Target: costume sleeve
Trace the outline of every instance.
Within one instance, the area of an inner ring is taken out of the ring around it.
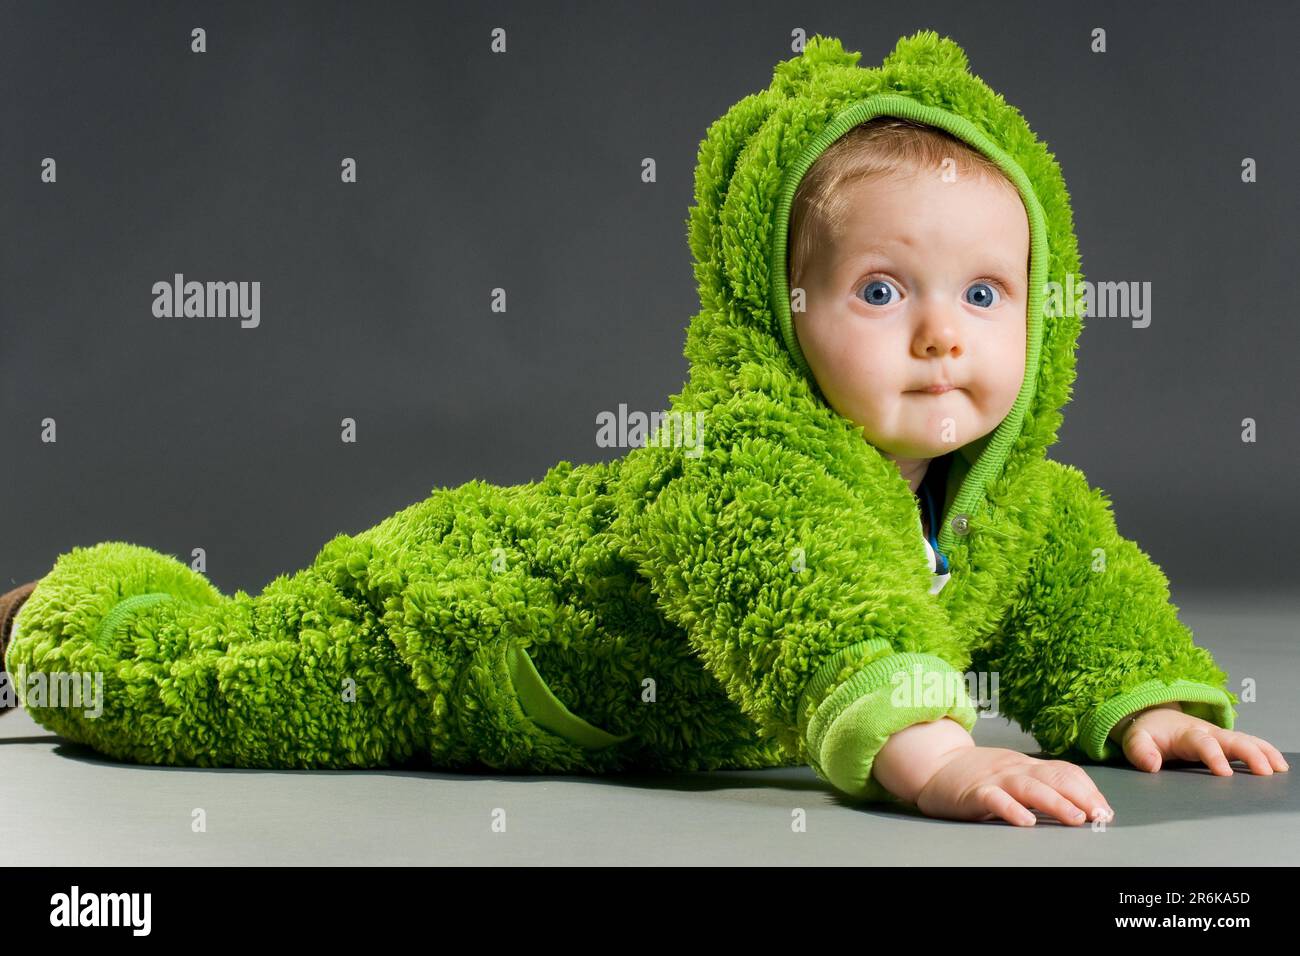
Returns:
[[[891,734],[913,724],[951,717],[970,731],[977,721],[960,670],[970,658],[948,619],[928,591],[931,577],[920,536],[919,513],[909,495],[879,495],[891,480],[906,489],[895,465],[866,447],[860,434],[847,428],[815,427],[764,393],[749,390],[711,407],[699,455],[677,453],[672,469],[655,460],[656,486],[643,489],[623,550],[650,583],[662,613],[684,630],[692,649],[733,700],[761,729],[842,793],[857,800],[897,801],[870,776],[875,756]]]
[[[1119,534],[1109,500],[1102,491],[1091,487],[1079,469],[1048,459],[1056,507],[1043,544],[1032,560],[1023,593],[1009,614],[1001,640],[988,664],[999,674],[999,709],[1035,736],[1046,752],[1103,761],[1123,756],[1122,749],[1106,738],[1122,717],[1155,704],[1179,700],[1184,711],[1230,730],[1234,726],[1236,697],[1226,689],[1227,677],[1206,649],[1195,644],[1188,628],[1179,620],[1164,573],[1137,544]]]

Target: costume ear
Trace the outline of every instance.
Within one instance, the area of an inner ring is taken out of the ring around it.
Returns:
[[[911,36],[899,39],[893,52],[886,57],[882,66],[908,65],[939,69],[949,69],[964,72],[969,68],[967,56],[959,45],[950,38],[942,37],[933,30],[921,30]]]
[[[807,40],[801,60],[809,65],[832,65],[850,67],[856,66],[861,58],[861,52],[846,50],[838,38],[816,34]]]
[[[823,70],[833,68],[855,68],[862,55],[858,52],[845,50],[839,39],[818,34],[806,40],[802,55],[778,63],[775,68],[771,88],[789,95],[799,87],[808,84],[811,77]]]

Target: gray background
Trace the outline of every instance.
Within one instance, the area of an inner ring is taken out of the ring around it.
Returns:
[[[900,36],[928,26],[964,45],[975,72],[1020,109],[1061,162],[1074,202],[1086,278],[1153,283],[1151,327],[1097,318],[1082,335],[1076,391],[1052,457],[1075,464],[1111,496],[1120,525],[1168,572],[1174,588],[1292,588],[1289,548],[1297,533],[1296,238],[1298,127],[1277,113],[1278,96],[1295,84],[1290,48],[1300,17],[1278,4],[1216,7],[998,5],[722,4],[184,4],[5,3],[1,84],[0,430],[5,468],[0,504],[0,585],[37,578],[68,548],[121,538],[185,558],[203,546],[215,585],[258,592],[273,575],[305,566],[334,533],[360,531],[444,484],[533,481],[555,462],[603,460],[625,452],[596,446],[597,412],[662,409],[685,381],[684,334],[697,301],[685,235],[697,146],[709,124],[742,96],[766,86],[794,27],[834,35],[877,65]],[[237,319],[155,319],[151,286],[177,272],[189,279],[261,281],[262,326],[241,330]],[[489,30],[507,27],[509,53],[488,53]],[[1089,53],[1091,27],[1107,28],[1109,53]],[[207,28],[208,53],[189,53],[189,29]],[[58,184],[38,181],[42,157],[58,159]],[[1260,182],[1240,183],[1241,157],[1257,159]],[[338,181],[343,156],[360,163],[355,186]],[[338,440],[345,415],[359,422],[355,446]],[[508,312],[490,312],[490,289],[507,288]],[[643,156],[657,159],[658,183],[639,181]],[[57,419],[58,444],[40,442],[40,421]],[[1258,443],[1240,441],[1242,418],[1258,420]]]
[[[1233,678],[1260,681],[1260,701],[1242,705],[1240,727],[1295,755],[1296,596],[1288,556],[1296,532],[1295,239],[1297,128],[1275,104],[1293,88],[1297,14],[1269,5],[1090,6],[1086,12],[1041,4],[494,4],[484,12],[442,4],[41,4],[0,3],[0,588],[39,577],[70,547],[121,538],[180,556],[206,547],[209,577],[228,594],[304,566],[334,533],[360,531],[443,485],[534,480],[556,461],[603,460],[623,452],[595,446],[597,412],[663,408],[685,379],[684,329],[697,304],[684,232],[697,148],[709,122],[768,81],[794,27],[837,36],[877,65],[900,36],[928,27],[957,39],[982,77],[1020,109],[1064,164],[1088,279],[1154,283],[1152,326],[1098,319],[1083,333],[1076,389],[1054,457],[1080,466],[1113,499],[1121,528],[1167,569],[1187,623]],[[1118,814],[1109,834],[1042,823],[1036,833],[939,821],[879,806],[853,813],[808,769],[595,779],[398,772],[307,773],[128,766],[47,733],[21,711],[0,719],[0,829],[8,863],[699,862],[1268,865],[1297,859],[1292,775],[1214,777],[1197,765],[1148,775],[1122,765],[1088,769]],[[178,271],[192,279],[261,281],[262,326],[240,330],[237,319],[154,319],[151,286]],[[977,743],[1037,752],[1033,739],[999,719],[979,721]],[[487,832],[494,807],[511,812],[510,836]],[[509,54],[488,53],[489,29],[508,28]],[[359,184],[339,183],[341,157],[358,158]],[[1089,53],[1091,27],[1107,27],[1110,53]],[[1260,183],[1239,183],[1241,157],[1258,159]],[[208,53],[188,53],[192,26],[208,29]],[[42,157],[58,159],[58,185],[39,183]],[[356,446],[338,440],[343,416],[359,420]],[[1259,443],[1241,444],[1240,420],[1258,419]],[[508,288],[509,312],[488,310],[493,287]],[[658,183],[640,183],[641,157],[657,159]],[[40,443],[40,421],[58,419],[58,444]],[[808,811],[808,834],[791,834],[793,808]],[[208,834],[190,832],[193,808],[208,811]]]

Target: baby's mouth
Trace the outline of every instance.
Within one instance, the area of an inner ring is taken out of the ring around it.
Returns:
[[[939,395],[958,390],[957,386],[947,385],[933,385],[920,389],[910,390],[916,394]]]

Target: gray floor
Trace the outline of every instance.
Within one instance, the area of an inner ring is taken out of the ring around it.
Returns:
[[[1103,830],[1064,827],[1044,818],[1033,828],[934,820],[903,809],[845,805],[808,769],[598,778],[487,776],[388,771],[302,772],[179,769],[118,764],[49,733],[19,710],[0,719],[0,844],[6,865],[417,864],[765,864],[774,863],[930,865],[1293,865],[1300,860],[1295,772],[1256,777],[1238,763],[1231,778],[1189,765],[1151,775],[1125,767],[1088,767],[1118,817]],[[1300,612],[1296,600],[1236,595],[1176,597],[1184,620],[1230,675],[1235,689],[1248,677],[1258,684],[1258,702],[1241,704],[1237,729],[1268,739],[1297,767],[1296,685],[1300,677]],[[978,743],[1037,752],[1034,741],[1001,718],[982,720],[974,733]]]

